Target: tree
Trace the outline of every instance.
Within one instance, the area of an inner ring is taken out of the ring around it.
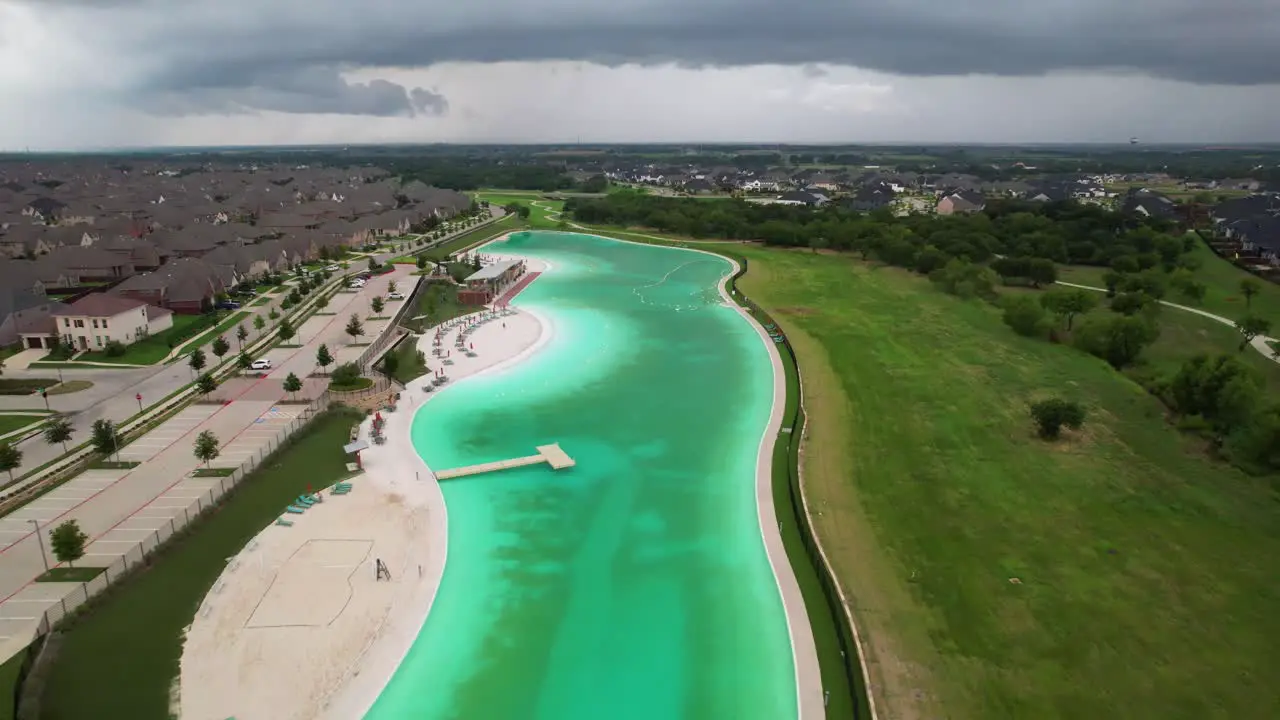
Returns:
[[[1140,292],[1124,292],[1116,295],[1111,299],[1110,310],[1126,316],[1133,316],[1149,306],[1156,306],[1154,300],[1144,293]]]
[[[291,372],[286,377],[283,382],[283,389],[292,396],[302,389],[302,382],[297,375]]]
[[[64,562],[73,567],[75,561],[83,557],[89,538],[79,527],[77,520],[71,519],[58,525],[49,532],[50,544],[55,558],[60,562]]]
[[[1249,314],[1237,321],[1236,326],[1237,330],[1241,333],[1242,341],[1237,351],[1242,351],[1251,343],[1253,339],[1261,335],[1265,335],[1270,329],[1271,325],[1270,321],[1259,316]]]
[[[104,456],[110,456],[118,451],[120,439],[117,429],[111,421],[106,419],[100,419],[95,421],[91,427],[91,434],[90,443],[96,452]]]
[[[399,365],[400,358],[395,351],[387,353],[383,358],[382,363],[382,372],[389,377],[394,377]]]
[[[205,373],[200,375],[196,382],[196,388],[199,393],[206,395],[214,391],[217,387],[217,383],[210,373]]]
[[[260,333],[265,328],[266,322],[260,315],[254,317],[253,323],[255,330]]]
[[[273,308],[268,312],[268,318],[273,321],[279,319],[280,315],[277,309]]]
[[[206,430],[198,434],[194,442],[193,450],[193,454],[208,467],[210,462],[218,457],[220,453],[219,444],[219,440],[212,431]]]
[[[371,307],[375,315],[380,314],[383,310],[385,306],[383,299],[380,297],[374,297],[371,302]]]
[[[361,372],[360,367],[353,362],[348,362],[336,367],[331,376],[332,383],[339,386],[352,385],[361,377]]]
[[[204,352],[198,348],[193,351],[189,357],[189,366],[194,373],[198,373],[206,366],[207,358]]]
[[[1072,331],[1074,319],[1077,315],[1086,313],[1097,306],[1097,298],[1089,291],[1081,289],[1072,289],[1068,290],[1053,290],[1046,293],[1041,297],[1041,303],[1043,307],[1065,321],[1067,331]]]
[[[321,344],[317,351],[316,358],[316,363],[320,368],[323,373],[327,367],[335,361],[326,344]]]
[[[1143,350],[1160,336],[1158,325],[1144,317],[1112,316],[1089,317],[1072,336],[1075,346],[1105,360],[1116,369],[1124,368],[1137,360]]]
[[[1050,440],[1057,439],[1060,435],[1062,426],[1077,430],[1083,425],[1085,418],[1085,409],[1078,403],[1058,398],[1051,398],[1032,404],[1030,410],[1032,417],[1036,424],[1039,436],[1043,439]]]
[[[237,366],[241,371],[250,369],[252,364],[252,360],[248,353],[242,350],[237,357]]]
[[[243,350],[244,343],[249,334],[243,323],[242,323],[237,326],[236,336],[239,344],[239,349]]]
[[[1261,290],[1261,285],[1256,279],[1250,278],[1246,278],[1240,281],[1240,291],[1246,300],[1246,310],[1251,309],[1251,304],[1252,300]]]
[[[1121,273],[1117,272],[1113,270],[1109,270],[1103,274],[1102,278],[1107,291],[1106,295],[1110,298],[1115,296],[1118,287],[1124,282],[1125,276]]]
[[[363,325],[357,316],[353,314],[346,325],[345,332],[352,337],[352,343],[356,342],[357,338],[363,335]]]
[[[6,441],[0,444],[0,469],[8,472],[10,481],[13,482],[13,471],[22,465],[23,452],[15,446]]]
[[[1044,258],[1032,258],[1028,265],[1029,277],[1033,287],[1052,284],[1057,281],[1057,271],[1055,263],[1052,260]]]
[[[278,336],[282,342],[286,342],[293,338],[296,332],[289,320],[285,319],[280,322],[277,331]]]
[[[223,357],[229,352],[230,348],[229,344],[223,336],[220,336],[215,339],[211,345],[211,350],[220,362]]]
[[[397,284],[395,281],[391,281],[388,286],[388,293],[395,293],[397,290]]]
[[[376,271],[378,267],[378,263],[376,259],[372,257],[369,257],[367,265],[370,272]]]
[[[1017,333],[1021,335],[1030,337],[1043,336],[1047,329],[1047,325],[1044,308],[1031,297],[1026,295],[1009,297],[1004,303],[1003,321]]]
[[[1210,423],[1219,433],[1225,434],[1248,423],[1258,399],[1264,395],[1261,376],[1235,357],[1228,355],[1197,355],[1183,363],[1170,382],[1168,388],[1168,398],[1173,409],[1182,416],[1198,415]]]
[[[43,435],[46,442],[50,444],[61,444],[66,452],[66,444],[72,437],[74,430],[73,426],[69,419],[60,414],[55,414],[50,417],[46,424]]]
[[[327,296],[322,295],[315,300],[314,304],[317,310],[322,310],[327,307],[329,300]]]
[[[428,261],[425,255],[419,255],[416,260],[416,267],[420,270],[425,269],[427,265]]]

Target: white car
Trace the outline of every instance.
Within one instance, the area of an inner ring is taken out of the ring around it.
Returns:
[[[349,287],[354,289],[357,288],[363,288],[366,284],[364,280],[360,279],[356,279],[349,282]]]
[[[250,367],[254,370],[268,370],[272,368],[272,362],[268,359],[264,358],[253,361]]]
[[[387,295],[388,300],[405,300],[405,295],[399,292],[392,292]]]
[[[323,269],[330,272],[335,272],[341,269],[338,265],[330,265],[326,267]]]

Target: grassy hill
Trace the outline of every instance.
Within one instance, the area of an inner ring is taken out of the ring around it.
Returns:
[[[751,269],[738,285],[780,321],[799,353],[810,429],[804,460],[805,484],[818,512],[815,520],[869,644],[871,684],[884,718],[1179,718],[1280,716],[1280,698],[1268,680],[1280,673],[1273,647],[1280,638],[1280,512],[1272,478],[1253,478],[1204,456],[1198,443],[1166,423],[1160,402],[1101,361],[1072,349],[1014,335],[990,305],[944,295],[919,276],[889,268],[874,268],[846,256],[745,248]],[[1034,437],[1027,403],[1051,394],[1078,399],[1089,408],[1083,431],[1052,444]],[[1169,310],[1164,348],[1151,348],[1152,362],[1176,362],[1169,354],[1186,351],[1180,333],[1212,346],[1212,328],[1174,321]]]

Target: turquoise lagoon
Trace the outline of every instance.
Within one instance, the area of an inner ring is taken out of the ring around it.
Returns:
[[[552,336],[544,347],[522,363],[447,387],[414,417],[413,444],[431,467],[444,468],[531,454],[536,446],[558,441],[578,466],[559,472],[542,465],[441,483],[448,510],[448,556],[442,585],[418,638],[366,717],[376,720],[537,718],[551,720],[718,718],[777,720],[797,716],[794,664],[783,606],[761,538],[754,492],[757,449],[770,415],[772,382],[768,350],[748,322],[722,302],[716,287],[732,265],[709,254],[625,243],[587,235],[528,232],[514,235],[491,249],[537,257],[553,264],[515,303],[550,320]]]

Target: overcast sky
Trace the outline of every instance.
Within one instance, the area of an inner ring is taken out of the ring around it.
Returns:
[[[1125,142],[1133,134],[1148,142],[1280,142],[1280,0],[493,0],[0,0],[0,150],[192,145],[411,142]]]

